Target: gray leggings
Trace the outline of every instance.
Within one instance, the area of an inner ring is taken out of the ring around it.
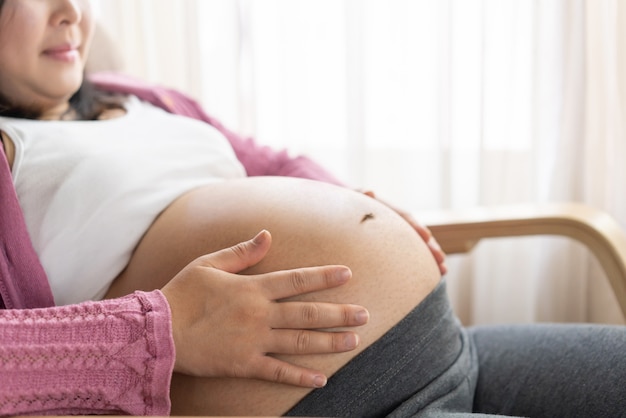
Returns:
[[[450,308],[444,280],[426,299],[389,332],[332,376],[325,388],[313,391],[286,415],[328,417],[472,417],[497,415],[539,417],[626,417],[626,327],[591,325],[530,325],[475,327],[466,329],[461,326]]]

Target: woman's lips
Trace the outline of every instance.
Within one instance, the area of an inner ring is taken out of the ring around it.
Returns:
[[[78,48],[79,47],[67,44],[56,47],[51,48],[44,50],[43,55],[57,61],[72,63],[79,59],[79,53]]]

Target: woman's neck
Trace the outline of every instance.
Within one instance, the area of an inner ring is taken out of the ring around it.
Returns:
[[[72,120],[76,119],[76,113],[70,106],[69,102],[65,102],[42,112],[38,119],[43,120]]]

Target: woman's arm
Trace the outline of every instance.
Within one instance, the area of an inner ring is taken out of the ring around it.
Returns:
[[[316,329],[364,325],[369,318],[365,308],[353,305],[280,301],[288,297],[339,286],[349,281],[350,271],[342,266],[317,267],[242,277],[234,274],[261,261],[271,246],[271,235],[264,231],[253,239],[224,250],[198,258],[176,275],[161,291],[137,292],[121,298],[61,307],[0,311],[0,416],[24,414],[103,414],[168,415],[170,410],[169,387],[173,371],[207,377],[248,377],[308,387],[320,387],[326,383],[326,376],[319,372],[280,361],[266,353],[292,354],[333,353],[353,350],[360,341],[354,332],[321,332]]]
[[[229,248],[196,259],[162,288],[172,308],[174,338],[177,349],[176,372],[197,376],[252,378],[310,388],[318,388],[326,385],[326,376],[317,371],[280,361],[267,354],[319,354],[351,351],[359,345],[359,337],[352,331],[321,332],[316,330],[365,325],[370,317],[365,308],[356,305],[315,302],[287,301],[292,297],[341,286],[349,281],[351,273],[348,268],[341,266],[326,266],[280,271],[257,275],[239,275],[233,274],[254,266],[266,256],[271,246],[271,235],[265,230],[254,238]]]
[[[0,288],[0,309],[18,309],[48,307],[54,305],[53,295],[45,273],[31,242],[14,185],[9,165],[2,146],[0,150]]]
[[[170,314],[167,301],[159,290],[148,293],[138,292],[123,298],[63,307],[20,310],[0,310],[0,415],[35,414],[95,414],[167,415],[170,408],[169,387],[174,359],[174,347],[171,335]]]

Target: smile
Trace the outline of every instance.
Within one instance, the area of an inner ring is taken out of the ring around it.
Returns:
[[[67,45],[62,45],[62,46],[51,48],[44,51],[43,55],[54,60],[63,62],[67,62],[71,63],[77,61],[80,56],[77,46]]]

